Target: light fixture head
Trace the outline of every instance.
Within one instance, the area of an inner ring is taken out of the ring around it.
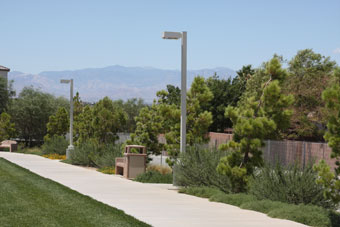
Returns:
[[[182,33],[180,32],[169,32],[165,31],[164,33],[163,31],[162,38],[165,39],[177,39],[175,40],[182,38]]]
[[[60,83],[65,83],[66,84],[70,83],[71,80],[62,79],[61,78]]]

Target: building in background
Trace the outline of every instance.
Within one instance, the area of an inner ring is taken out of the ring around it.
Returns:
[[[8,73],[10,70],[10,69],[0,65],[0,77],[2,77],[6,79],[7,81],[8,79]]]

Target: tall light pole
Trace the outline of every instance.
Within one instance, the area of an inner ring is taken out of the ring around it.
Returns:
[[[187,77],[187,33],[188,32],[185,31],[181,32],[163,32],[162,38],[165,39],[182,39],[181,52],[181,120],[180,139],[180,152],[185,152],[186,150],[186,109]]]
[[[66,151],[66,159],[69,159],[70,153],[74,148],[73,143],[73,79],[68,80],[64,79],[61,79],[60,82],[66,84],[70,83],[70,137],[69,139],[70,143]]]

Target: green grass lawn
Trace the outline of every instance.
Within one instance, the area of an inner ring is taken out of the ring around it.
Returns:
[[[92,199],[51,180],[43,178],[27,170],[0,158],[0,226],[117,226],[121,227],[128,226],[150,226],[126,214],[122,211],[99,202]]]

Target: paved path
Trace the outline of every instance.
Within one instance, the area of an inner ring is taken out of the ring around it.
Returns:
[[[271,218],[261,213],[247,210],[243,210],[237,207],[220,203],[210,202],[206,199],[196,197],[177,193],[177,191],[170,189],[165,185],[144,184],[127,180],[118,176],[106,175],[96,171],[59,162],[60,161],[51,160],[35,155],[4,152],[0,152],[0,156],[37,174],[62,184],[85,195],[87,195],[97,200],[122,210],[140,220],[157,227],[189,227],[193,226],[201,227],[224,226],[237,227],[241,226],[276,227],[291,227],[306,226],[292,221]]]

